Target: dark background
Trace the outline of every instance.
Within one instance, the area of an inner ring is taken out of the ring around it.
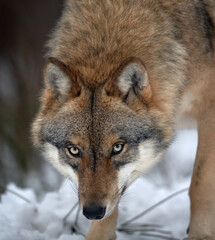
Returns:
[[[37,186],[38,189],[43,188],[49,188],[51,184],[46,181],[47,169],[41,155],[34,150],[31,140],[31,123],[35,116],[39,106],[38,100],[43,83],[42,73],[45,60],[44,56],[46,52],[45,45],[50,33],[61,13],[63,2],[62,0],[14,0],[10,1],[6,0],[0,0],[0,185],[5,186],[10,182],[14,182],[18,185],[24,187],[32,184]],[[53,178],[59,179],[58,175],[53,174]],[[53,186],[54,184],[56,179],[53,179]]]

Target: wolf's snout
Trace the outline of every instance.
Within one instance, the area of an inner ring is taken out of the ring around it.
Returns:
[[[106,210],[106,207],[103,207],[95,205],[88,205],[90,206],[85,206],[83,209],[83,215],[87,218],[91,220],[98,220],[103,218],[105,214]]]

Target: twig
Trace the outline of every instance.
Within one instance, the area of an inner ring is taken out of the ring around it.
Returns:
[[[131,232],[138,232],[136,231],[143,232],[156,232],[168,235],[171,235],[171,232],[156,228],[145,228],[137,226],[135,227],[136,226],[130,227],[131,226],[127,226],[125,227],[121,227],[117,229],[118,231]]]
[[[30,203],[32,202],[28,199],[19,194],[14,191],[2,186],[0,186],[0,190],[4,190],[2,191],[13,193],[11,194],[15,195],[21,199],[28,203]]]
[[[184,192],[188,191],[189,188],[185,188],[172,194],[165,198],[149,208],[144,211],[136,216],[128,220],[121,224],[121,226],[123,226],[127,225],[133,221],[136,220],[141,217],[145,215],[149,212],[151,211],[162,204],[171,199]]]
[[[67,219],[70,215],[75,209],[78,205],[78,201],[70,210],[65,216],[63,219],[64,224],[65,223]]]
[[[121,226],[118,228],[130,228],[134,227],[145,228],[162,228],[163,226],[162,225],[154,224],[136,224],[138,225],[133,225]]]
[[[77,226],[78,228],[78,220],[80,209],[80,204],[79,206],[76,214],[75,223],[74,221],[74,226]]]
[[[172,237],[169,237],[157,234],[151,234],[143,233],[140,235],[142,235],[146,236],[160,239],[173,240],[180,240],[180,239]]]
[[[79,234],[85,237],[86,237],[84,234],[79,231],[78,225],[78,221],[80,209],[80,207],[79,205],[76,215],[74,225],[72,227],[72,231],[76,233],[77,234]]]

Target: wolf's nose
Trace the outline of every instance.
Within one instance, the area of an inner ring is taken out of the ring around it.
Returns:
[[[84,207],[83,208],[83,215],[87,218],[91,220],[98,220],[103,218],[105,214],[106,210],[106,208],[105,207],[101,207],[96,205],[89,205]]]

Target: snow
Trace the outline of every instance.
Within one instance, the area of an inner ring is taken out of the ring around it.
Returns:
[[[77,194],[69,180],[65,180],[58,191],[46,193],[43,199],[39,200],[33,189],[21,189],[13,184],[9,184],[6,188],[13,191],[31,201],[29,203],[8,191],[2,195],[0,205],[0,240],[83,240],[90,226],[90,221],[83,217],[77,206],[68,217],[64,220],[65,217],[72,207],[76,205],[77,201]],[[169,149],[164,159],[148,174],[140,178],[134,183],[130,187],[122,198],[119,207],[119,211],[118,228],[123,223],[147,209],[171,194],[189,186],[196,151],[197,141],[197,131],[193,130],[181,130],[177,132],[176,139]],[[169,239],[181,239],[185,236],[189,221],[189,203],[188,192],[186,191],[162,204],[149,212],[140,218],[130,223],[135,225],[145,224],[145,230],[153,227],[153,235],[159,234],[160,228],[156,228],[155,224],[161,226],[163,231],[170,231],[172,234]],[[162,239],[148,236],[149,231],[142,232],[144,235],[137,231],[133,232],[129,234],[124,232],[117,231],[117,240]],[[75,226],[76,232],[72,232]],[[154,226],[147,226],[149,224]]]

